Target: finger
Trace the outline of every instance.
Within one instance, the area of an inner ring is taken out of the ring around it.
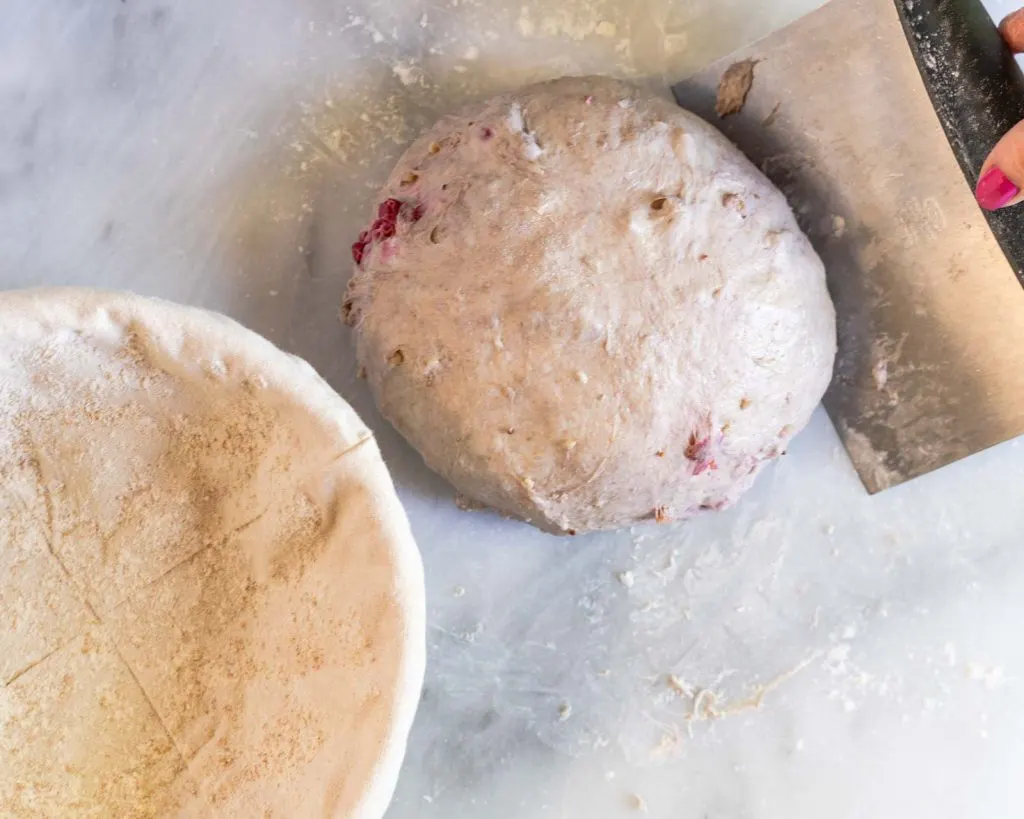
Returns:
[[[997,144],[984,163],[975,192],[978,203],[987,210],[994,210],[1014,204],[1024,198],[1021,193],[1024,188],[1024,122],[1009,131]],[[999,26],[999,30],[1006,43],[1015,54],[1024,53],[1024,8],[1005,16]]]
[[[1011,49],[1016,53],[1024,53],[1024,8],[1012,13],[1003,19],[999,26],[1000,33]]]
[[[1024,187],[1024,122],[1018,124],[1005,134],[992,151],[983,165],[976,190],[976,197],[979,204],[987,210],[994,210],[1014,204],[1023,198],[1021,192]]]

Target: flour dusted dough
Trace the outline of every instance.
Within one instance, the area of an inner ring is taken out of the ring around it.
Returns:
[[[404,515],[370,433],[349,407],[305,364],[221,316],[138,297],[74,289],[0,294],[0,726],[0,814],[12,817],[318,817],[380,819],[390,798],[422,683],[424,659],[423,570]]]
[[[381,191],[373,222],[352,249],[358,265],[344,307],[356,336],[359,360],[382,412],[438,472],[471,498],[550,530],[569,533],[623,526],[642,519],[675,520],[732,503],[805,424],[830,379],[835,352],[835,320],[821,264],[780,192],[714,128],[669,102],[607,78],[587,77],[542,83],[441,120],[410,147]]]

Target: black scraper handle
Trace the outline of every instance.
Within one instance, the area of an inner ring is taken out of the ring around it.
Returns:
[[[958,162],[972,188],[976,185],[981,167],[990,150],[1008,129],[1024,118],[1024,77],[1013,56],[980,0],[895,0],[907,39],[930,98]],[[989,225],[1020,282],[1024,286],[1024,204],[986,214]]]

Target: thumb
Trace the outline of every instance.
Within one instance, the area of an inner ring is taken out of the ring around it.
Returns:
[[[1024,121],[1015,126],[1002,137],[990,154],[983,165],[975,193],[978,202],[985,210],[995,210],[1021,201],[1024,187]]]

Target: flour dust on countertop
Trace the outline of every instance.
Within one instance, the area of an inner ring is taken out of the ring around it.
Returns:
[[[477,554],[440,546],[430,581],[429,664],[421,721],[410,752],[414,764],[434,774],[400,786],[400,806],[439,816],[457,806],[467,783],[488,782],[495,794],[487,805],[501,805],[505,787],[515,788],[505,769],[524,743],[549,765],[551,814],[539,810],[530,816],[560,816],[553,806],[616,803],[628,815],[629,793],[642,781],[664,790],[656,771],[692,772],[719,763],[743,746],[751,760],[782,753],[798,767],[842,751],[822,747],[822,726],[889,724],[894,748],[919,747],[934,732],[967,722],[963,742],[984,743],[1012,700],[1008,663],[1019,664],[978,632],[1006,630],[999,609],[985,601],[988,584],[975,562],[1000,559],[987,543],[970,539],[970,514],[932,504],[933,517],[920,525],[887,525],[885,513],[909,501],[895,494],[868,499],[853,477],[827,511],[797,489],[846,459],[832,432],[811,442],[799,438],[790,452],[735,510],[677,527],[638,527],[625,537],[598,535],[566,544],[518,539],[513,523],[501,524],[493,546],[479,543]],[[936,552],[934,543],[951,540],[960,545]],[[478,511],[473,517],[494,526],[494,516]],[[657,816],[653,794],[638,790]],[[949,588],[948,598],[930,593],[933,588]]]

